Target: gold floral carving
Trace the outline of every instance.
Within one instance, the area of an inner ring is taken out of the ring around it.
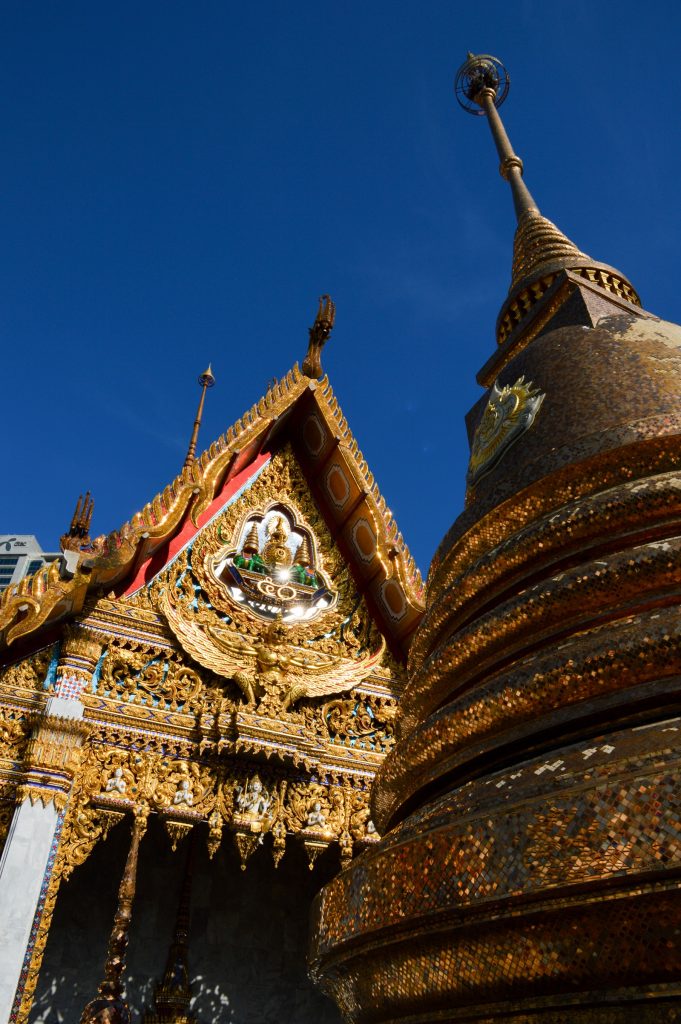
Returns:
[[[170,711],[185,710],[194,710],[198,707],[202,688],[201,677],[196,671],[173,658],[166,658],[162,655],[154,655],[148,652],[130,651],[119,645],[111,644],[103,661],[96,691],[104,696],[135,705],[157,707]]]
[[[34,730],[26,749],[24,778],[17,790],[17,798],[20,802],[28,798],[33,803],[39,801],[46,805],[53,802],[60,811],[64,808],[72,783],[73,777],[80,762],[82,742],[88,731],[88,725],[81,720],[52,715],[42,714],[35,719]]]
[[[7,667],[0,671],[0,691],[12,696],[25,692],[31,694],[42,688],[53,653],[54,647],[47,647],[32,655]]]
[[[9,767],[22,759],[24,750],[27,744],[30,731],[30,721],[24,713],[16,708],[0,707],[0,766],[4,763]]]
[[[350,699],[341,699],[332,701],[323,707],[323,717],[332,741],[351,748],[373,749],[386,754],[395,743],[394,725],[397,714],[397,702],[391,697],[373,695],[362,695],[358,693],[351,695]]]
[[[83,864],[94,848],[99,839],[106,839],[112,827],[123,819],[124,813],[88,806],[84,806],[77,802],[64,827],[61,845],[61,873],[64,880],[68,879],[75,868]]]
[[[167,818],[164,823],[166,830],[171,841],[171,847],[173,852],[177,851],[178,844],[190,834],[194,826],[193,822]]]

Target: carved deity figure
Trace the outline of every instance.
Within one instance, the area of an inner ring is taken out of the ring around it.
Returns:
[[[313,804],[307,816],[306,826],[324,828],[326,825],[326,818],[322,810],[321,802],[317,800]]]
[[[123,776],[123,768],[119,766],[115,770],[106,783],[105,792],[117,792],[123,794],[125,794],[127,787],[126,779]]]
[[[173,798],[173,804],[178,805],[184,803],[191,807],[194,801],[194,795],[191,786],[190,780],[187,778],[183,778],[179,783]]]
[[[245,816],[259,820],[263,818],[271,805],[272,799],[257,776],[247,782],[245,787],[237,787],[237,805],[239,812]]]

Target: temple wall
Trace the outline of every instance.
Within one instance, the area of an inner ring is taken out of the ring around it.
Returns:
[[[243,873],[227,832],[213,862],[208,859],[203,840],[199,844],[193,888],[190,948],[190,974],[194,995],[192,1010],[202,1024],[281,1024],[282,1019],[301,1024],[339,1024],[340,1017],[334,1004],[315,989],[307,976],[306,961],[309,906],[315,892],[332,876],[337,864],[329,851],[311,873],[303,851],[292,845],[275,871],[269,848],[256,851]],[[129,822],[118,825],[62,887],[52,922],[30,1024],[75,1024],[100,981],[116,903],[116,894],[129,842]],[[187,844],[172,854],[168,837],[157,822],[152,822],[141,844],[137,895],[133,912],[126,978],[127,994],[137,1024],[151,1001],[155,984],[161,978],[172,933]]]

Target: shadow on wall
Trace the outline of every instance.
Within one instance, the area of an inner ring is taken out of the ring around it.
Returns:
[[[222,845],[211,862],[199,835],[193,886],[189,962],[193,990],[192,1013],[204,1024],[279,1024],[283,1018],[302,1024],[340,1024],[340,1016],[334,1004],[315,989],[306,975],[309,909],[314,894],[335,872],[338,862],[330,851],[310,873],[304,852],[293,844],[275,871],[268,848],[259,849],[249,861],[247,872],[242,872],[227,831]],[[116,904],[117,889],[127,853],[130,822],[119,824],[60,890],[30,1019],[31,1024],[76,1024],[86,1003],[95,995],[101,977]],[[175,854],[161,824],[153,819],[141,844],[137,887],[127,960],[126,989],[134,1023],[141,1024],[145,1010],[152,1007],[155,986],[162,976],[173,931],[187,849],[181,842]]]

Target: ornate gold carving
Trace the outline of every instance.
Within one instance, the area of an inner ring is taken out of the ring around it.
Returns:
[[[255,705],[258,713],[275,716],[293,707],[298,701],[342,692],[355,686],[380,665],[386,645],[381,636],[372,631],[367,617],[362,627],[360,611],[351,594],[352,580],[316,515],[324,566],[329,565],[332,582],[339,595],[338,608],[324,612],[324,635],[319,636],[320,625],[310,622],[274,622],[264,628],[225,599],[224,589],[211,570],[224,546],[223,535],[233,535],[239,508],[232,508],[207,527],[194,545],[190,561],[185,552],[155,584],[152,597],[187,654],[209,671],[236,683],[248,703]],[[249,492],[250,502],[257,501],[260,493],[270,498],[270,507],[287,499],[311,505],[307,487],[289,453],[278,455]],[[293,522],[300,522],[305,535],[314,535],[309,515],[295,512]],[[217,611],[228,612],[231,622]],[[277,535],[275,547],[281,546]]]
[[[397,713],[397,702],[392,698],[374,695],[362,695],[355,693],[349,699],[335,700],[324,706],[323,717],[332,740],[347,747],[376,750],[381,753],[387,753],[394,744],[394,723]]]
[[[207,842],[207,846],[210,859],[212,859],[221,843],[223,834],[224,822],[220,813],[217,809],[213,811],[208,820],[209,828]]]
[[[54,715],[42,714],[35,719],[34,731],[28,743],[25,758],[26,768],[24,778],[17,791],[18,801],[30,799],[31,803],[39,801],[46,805],[53,802],[60,811],[65,805],[75,772],[80,762],[82,741],[88,732],[88,725],[79,719],[69,719]]]
[[[134,652],[112,643],[103,662],[97,686],[97,693],[141,706],[158,707],[169,711],[198,709],[202,690],[202,681],[198,673],[174,659],[151,655],[147,652]]]
[[[545,396],[537,390],[521,376],[513,385],[499,388],[496,381],[493,385],[488,402],[474,436],[467,478],[470,485],[474,485],[484,473],[488,472],[502,457],[508,449],[533,423]]]
[[[172,628],[186,652],[206,668],[217,674],[235,680],[249,704],[255,704],[259,711],[273,716],[288,709],[303,698],[315,698],[345,691],[357,685],[371,673],[373,667],[379,665],[386,643],[381,640],[377,649],[354,661],[343,656],[343,645],[339,643],[335,654],[317,650],[311,646],[305,648],[289,643],[286,628],[277,623],[264,627],[260,642],[250,643],[234,631],[215,622],[206,628],[185,614],[165,594],[161,599],[161,604]]]
[[[275,869],[277,868],[285,852],[287,830],[283,821],[277,821],[272,828],[272,856]]]
[[[54,646],[44,648],[30,656],[5,668],[0,671],[0,691],[15,696],[22,692],[32,693],[42,688],[54,650]]]
[[[164,824],[169,837],[171,841],[171,846],[174,853],[177,850],[178,844],[190,834],[195,824],[190,821],[184,821],[176,819],[166,818]]]
[[[64,827],[60,849],[61,859],[61,874],[65,880],[69,878],[75,868],[83,864],[94,848],[99,839],[106,840],[111,829],[123,819],[123,813],[90,806],[84,806],[77,802]]]
[[[15,708],[0,707],[0,765],[4,763],[8,767],[21,760],[25,748],[27,744],[30,730],[30,721],[25,714]]]

